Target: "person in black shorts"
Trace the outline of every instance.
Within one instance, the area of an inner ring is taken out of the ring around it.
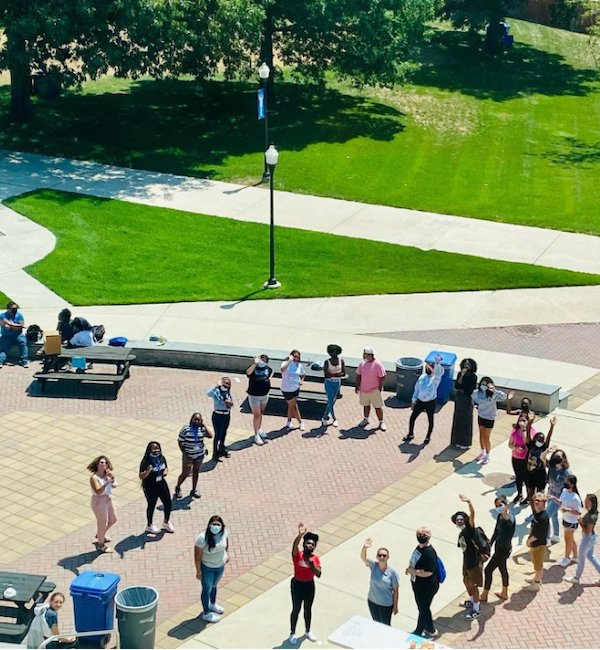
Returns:
[[[497,516],[495,529],[491,539],[491,545],[494,546],[494,552],[485,568],[485,572],[484,589],[481,594],[480,601],[487,602],[488,598],[488,594],[491,587],[493,573],[497,567],[500,572],[502,580],[502,591],[495,594],[502,600],[508,600],[508,591],[509,579],[507,565],[512,549],[512,539],[514,535],[516,524],[514,515],[509,511],[506,496],[502,495],[495,499],[495,511]]]

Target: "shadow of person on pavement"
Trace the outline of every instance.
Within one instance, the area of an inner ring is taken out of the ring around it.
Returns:
[[[90,565],[102,554],[99,550],[95,550],[60,559],[57,563],[57,565],[73,573],[77,576],[80,574],[79,568],[86,565]]]
[[[504,604],[504,608],[508,610],[517,612],[525,610],[534,600],[536,597],[538,592],[532,591],[528,591],[525,587],[520,590],[512,593],[510,601]]]
[[[414,442],[402,442],[397,446],[402,454],[410,454],[407,460],[407,464],[411,463],[418,458],[421,452],[425,447],[426,445],[422,443],[418,444]]]
[[[200,614],[197,617],[185,620],[169,630],[167,634],[168,637],[175,638],[179,640],[184,640],[196,635],[203,631],[207,627],[207,623],[201,619]]]
[[[295,648],[299,648],[306,639],[307,638],[302,635],[298,637],[298,641],[294,644],[290,643],[287,637],[281,644],[277,646],[273,646],[273,650],[287,650]]]
[[[377,433],[380,429],[369,429],[362,427],[357,426],[347,429],[340,429],[340,434],[337,438],[341,440],[350,439],[355,439],[364,440],[373,435]]]
[[[144,549],[147,543],[153,543],[161,541],[165,534],[162,530],[158,535],[149,535],[145,533],[138,535],[130,535],[119,542],[114,546],[114,550],[119,556],[123,560],[125,553],[135,549]]]

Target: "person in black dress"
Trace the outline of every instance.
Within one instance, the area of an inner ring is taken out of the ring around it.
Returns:
[[[500,572],[502,580],[502,591],[494,594],[502,600],[507,600],[508,596],[509,574],[508,576],[507,562],[512,550],[512,539],[514,535],[516,524],[514,515],[509,511],[506,496],[502,495],[495,499],[495,512],[497,516],[495,529],[491,539],[491,546],[494,547],[494,552],[485,568],[484,575],[484,588],[480,596],[480,601],[487,602],[488,598],[488,594],[491,587],[493,572],[497,567]]]
[[[451,444],[461,449],[467,449],[472,445],[473,427],[473,405],[471,397],[473,392],[477,386],[477,363],[472,359],[463,359],[460,364],[460,371],[454,383],[455,392],[455,404],[452,428],[451,440]]]
[[[430,638],[437,636],[437,632],[434,627],[431,609],[431,603],[439,588],[439,578],[437,553],[430,543],[431,537],[430,529],[423,527],[416,531],[418,545],[413,552],[405,573],[410,576],[415,600],[419,613],[418,622],[413,634]]]

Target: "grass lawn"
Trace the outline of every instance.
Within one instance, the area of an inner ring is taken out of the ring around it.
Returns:
[[[10,299],[3,293],[0,290],[0,311],[4,311],[6,306]]]
[[[529,225],[600,234],[600,84],[590,59],[585,36],[512,19],[515,48],[499,61],[485,62],[468,46],[466,34],[439,29],[423,56],[425,64],[411,84],[391,91],[354,91],[344,84],[317,91],[289,83],[280,84],[270,114],[271,138],[282,152],[275,182],[281,189]],[[24,127],[0,119],[0,148],[54,154],[152,170],[254,183],[262,172],[263,124],[256,119],[256,84],[209,82],[203,88],[190,80],[132,82],[107,78],[86,85],[82,93],[70,94],[51,102],[38,101],[36,122]],[[0,111],[8,105],[8,88],[0,88]]]
[[[276,291],[262,291],[262,284],[268,277],[269,228],[264,225],[48,190],[44,190],[8,199],[4,203],[21,214],[50,229],[57,236],[57,247],[49,256],[27,268],[28,272],[70,302],[77,305],[145,303],[211,300],[236,300],[244,297],[274,298],[405,293],[600,284],[598,276],[433,251],[281,227],[276,232],[277,276],[284,286]]]

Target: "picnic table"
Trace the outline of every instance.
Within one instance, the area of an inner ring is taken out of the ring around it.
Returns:
[[[0,601],[7,604],[0,605],[0,616],[6,619],[14,619],[9,621],[3,620],[0,624],[0,641],[16,643],[21,643],[27,634],[34,616],[34,606],[43,602],[51,591],[55,589],[55,584],[45,580],[47,576],[0,571]],[[6,591],[11,589],[15,591],[14,596]],[[31,602],[31,607],[26,606]]]
[[[42,371],[34,374],[34,378],[41,383],[42,391],[45,392],[47,381],[74,381],[80,383],[91,383],[112,384],[115,389],[115,398],[122,384],[130,375],[130,366],[136,357],[132,352],[131,348],[102,346],[91,346],[82,348],[62,348],[60,354],[51,355],[43,354],[42,359],[43,367]],[[74,372],[70,370],[63,370],[66,362],[72,362],[75,357],[83,357],[87,363],[97,363],[115,366],[115,372],[101,372],[82,369]]]

